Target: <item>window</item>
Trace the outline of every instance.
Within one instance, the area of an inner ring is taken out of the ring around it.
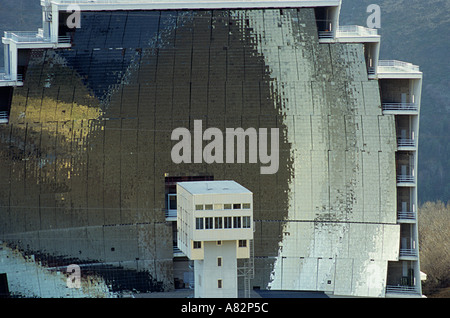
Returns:
[[[199,249],[203,248],[201,246],[201,241],[194,241],[193,244],[193,248],[195,249]]]
[[[205,220],[205,229],[213,229],[213,218],[211,217],[206,217]]]
[[[203,219],[204,218],[196,218],[196,229],[199,230],[203,229],[204,228]]]
[[[232,228],[232,218],[230,217],[224,217],[224,228]]]
[[[241,209],[241,204],[233,204],[233,209]]]
[[[214,210],[222,210],[223,209],[223,205],[221,204],[214,204]]]
[[[247,247],[247,241],[245,240],[239,240],[238,242],[238,246],[241,247]]]
[[[246,216],[242,217],[243,228],[251,228],[251,220],[250,216]]]
[[[195,210],[203,210],[203,205],[195,205]]]
[[[218,288],[221,289],[222,287],[222,281],[220,278],[218,281]]]
[[[211,204],[205,204],[204,208],[206,209],[204,210],[213,210],[213,205]]]
[[[217,260],[217,266],[220,267],[222,266],[222,257],[218,257]]]
[[[250,203],[244,203],[243,205],[243,209],[250,209],[251,207]]]
[[[177,198],[176,194],[168,194],[168,209],[171,210],[176,210],[177,208]]]
[[[214,218],[215,222],[215,229],[222,229],[223,225],[222,222],[222,217],[216,217]]]
[[[217,246],[221,246],[222,245],[222,241],[218,241],[216,242]]]
[[[230,204],[224,204],[224,209],[228,210],[226,209],[232,209],[232,205]]]
[[[233,217],[233,227],[236,228],[241,228],[241,217]]]

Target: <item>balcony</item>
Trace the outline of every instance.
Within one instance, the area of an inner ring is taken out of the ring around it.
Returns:
[[[51,39],[47,37],[45,37],[40,33],[25,31],[5,31],[4,34],[4,38],[12,41],[16,43],[52,43]],[[70,36],[59,36],[58,39],[58,43],[65,44],[70,44]]]
[[[421,296],[419,290],[420,289],[416,286],[412,286],[394,285],[387,285],[386,287],[386,291],[387,297],[395,297],[414,296],[419,297]]]
[[[185,255],[175,244],[173,247],[173,257],[185,257]]]
[[[397,214],[397,219],[399,223],[415,223],[416,221],[416,214],[415,212],[407,211],[398,211]]]
[[[415,150],[416,146],[416,142],[415,139],[405,138],[398,138],[397,141],[397,147],[400,148],[405,148],[403,149],[398,149],[401,150]]]
[[[379,60],[378,63],[377,74],[378,72],[378,78],[382,79],[383,78],[422,78],[422,72],[420,72],[419,66],[414,65],[410,63],[396,60]]]
[[[357,25],[348,25],[346,26],[339,26],[336,32],[336,41],[346,43],[376,42],[379,42],[380,38],[377,29],[373,29]],[[319,30],[319,39],[333,39],[334,37],[333,31],[325,30]]]
[[[0,73],[0,87],[3,86],[23,86],[23,78],[22,74],[16,74],[15,78],[13,75],[12,75],[4,73]]]
[[[346,26],[339,26],[336,33],[336,37],[338,42],[349,43],[359,43],[376,42],[380,42],[380,37],[378,34],[378,30],[365,27],[357,25],[350,25]],[[375,74],[375,70],[374,68],[373,74]]]
[[[411,186],[415,186],[415,178],[413,174],[399,174],[401,175],[397,175],[397,186],[407,186],[405,187]]]
[[[414,115],[418,114],[418,105],[414,103],[382,103],[382,108],[384,113],[402,114],[407,115]]]
[[[319,39],[333,39],[334,35],[333,36],[333,31],[319,31],[318,33]]]
[[[401,246],[399,254],[399,259],[402,260],[417,260],[418,258],[418,253],[416,249],[414,248],[402,248]]]
[[[166,216],[166,221],[177,221],[177,210],[175,209],[166,209],[165,218]]]
[[[176,194],[172,193],[168,193],[170,194],[167,194],[167,205],[165,214],[166,220],[167,221],[177,221],[177,207]]]
[[[4,124],[9,122],[9,118],[8,113],[7,111],[0,111],[0,124]]]

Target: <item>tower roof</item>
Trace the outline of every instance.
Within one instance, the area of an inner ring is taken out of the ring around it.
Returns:
[[[216,193],[225,194],[235,194],[250,193],[252,192],[241,185],[234,181],[225,180],[223,181],[204,181],[198,182],[200,181],[188,182],[182,182],[176,183],[187,191],[192,194],[218,194]]]

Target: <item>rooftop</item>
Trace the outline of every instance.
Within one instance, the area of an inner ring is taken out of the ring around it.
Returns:
[[[234,181],[229,181],[206,181],[198,182],[200,181],[188,182],[182,182],[176,183],[187,191],[192,194],[211,194],[215,193],[226,194],[236,194],[251,193],[249,190]]]
[[[41,0],[41,4],[52,3],[62,7],[76,4],[80,6],[82,10],[99,10],[117,7],[117,9],[190,9],[226,8],[230,9],[235,8],[273,8],[304,7],[333,6],[340,6],[340,0],[253,0],[210,0],[206,1],[198,0],[178,0],[174,1],[166,0]]]

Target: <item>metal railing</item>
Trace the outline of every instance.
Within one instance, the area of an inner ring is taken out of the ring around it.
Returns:
[[[182,257],[186,255],[181,251],[181,249],[176,246],[173,246],[173,256],[176,257]]]
[[[417,257],[418,254],[416,249],[412,248],[400,248],[400,252],[399,253],[400,257]]]
[[[43,37],[42,32],[35,33],[37,32],[21,31],[5,31],[4,33],[4,37],[8,39],[10,39],[16,42],[25,43],[39,43],[37,42],[52,43],[51,38],[47,37]],[[58,43],[69,43],[72,41],[71,40],[70,36],[59,36],[58,39]]]
[[[177,210],[175,209],[166,209],[165,216],[167,218],[177,218]]]
[[[23,80],[23,75],[21,74],[16,74],[16,78],[13,78],[13,76],[9,74],[4,73],[0,73],[0,81],[17,81],[22,82]]]
[[[383,110],[387,110],[386,111],[390,110],[409,111],[418,111],[418,105],[414,103],[383,103],[382,106]]]
[[[319,31],[318,35],[319,37],[319,39],[332,39],[333,37],[333,32],[331,31]]]
[[[69,36],[58,36],[58,43],[71,43],[71,37]]]
[[[8,74],[4,73],[0,73],[0,81],[3,80],[11,80],[11,76]]]
[[[39,33],[26,31],[5,31],[4,33],[4,37],[8,39],[10,39],[16,42],[28,43],[29,42],[50,42],[50,40],[51,39],[42,37]]]
[[[416,215],[415,212],[405,211],[398,211],[397,214],[397,218],[400,220],[414,220],[416,219]]]
[[[373,29],[357,25],[348,25],[346,26],[339,26],[337,32],[337,37],[354,37],[356,36],[361,37],[374,36],[378,36],[378,32],[377,29]]]
[[[407,294],[418,293],[418,288],[415,286],[411,286],[393,285],[387,285],[386,288],[386,292],[389,293],[402,293]]]
[[[420,71],[419,66],[414,65],[411,63],[395,60],[379,60],[378,65],[378,72],[382,71],[407,72],[418,72]]]
[[[9,116],[7,111],[0,111],[0,123],[8,123],[9,121]]]
[[[397,146],[400,147],[415,147],[416,145],[415,141],[414,139],[400,138],[398,139],[397,140]]]
[[[414,183],[415,181],[415,179],[413,175],[406,175],[400,174],[402,175],[397,175],[397,183]]]

